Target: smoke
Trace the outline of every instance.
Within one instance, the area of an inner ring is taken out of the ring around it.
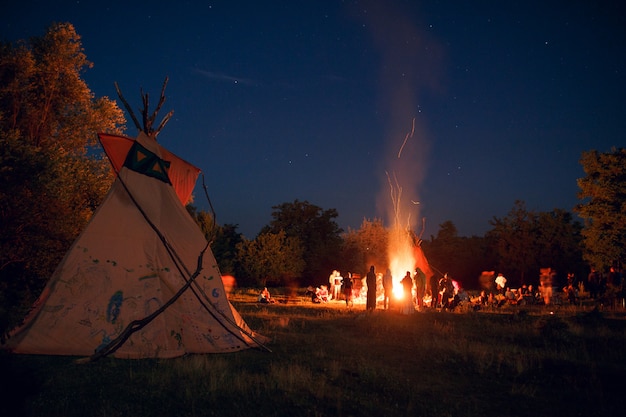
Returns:
[[[357,3],[354,11],[366,27],[380,56],[379,97],[386,125],[385,134],[385,154],[381,156],[381,165],[385,175],[381,179],[380,193],[377,197],[378,211],[385,214],[390,226],[409,227],[413,229],[421,224],[420,209],[420,192],[428,165],[429,141],[426,125],[429,110],[420,104],[420,97],[438,91],[442,49],[434,39],[427,33],[428,25],[418,21],[415,9],[403,10],[399,2],[383,2],[372,0]]]

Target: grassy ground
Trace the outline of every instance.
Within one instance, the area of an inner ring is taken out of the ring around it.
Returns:
[[[232,301],[253,329],[269,337],[270,352],[255,349],[220,355],[195,355],[171,360],[120,360],[109,358],[90,364],[76,364],[73,357],[50,357],[0,354],[0,415],[49,416],[374,416],[575,416],[622,415],[626,404],[623,382],[626,376],[626,321],[612,313],[561,308],[506,309],[495,312],[420,312],[407,316],[391,311],[365,312],[362,304],[348,310],[341,301],[318,306],[301,300],[265,305],[254,302],[254,295],[239,294]]]

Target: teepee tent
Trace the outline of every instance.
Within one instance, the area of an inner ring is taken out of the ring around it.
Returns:
[[[434,273],[422,249],[420,244],[414,244],[413,249],[413,254],[415,261],[415,267],[420,269],[424,274],[426,279],[428,279],[434,275]]]
[[[9,348],[15,353],[89,356],[93,358],[108,354],[121,358],[169,358],[191,353],[229,352],[262,345],[264,338],[251,330],[227,298],[216,261],[203,234],[183,205],[191,194],[199,170],[166,150],[142,130],[136,139],[110,135],[98,135],[118,176],[107,196],[85,229],[73,244],[52,277],[24,325],[9,340]]]

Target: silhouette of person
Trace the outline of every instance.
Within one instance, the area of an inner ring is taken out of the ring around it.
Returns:
[[[431,303],[431,308],[435,308],[438,306],[439,290],[439,281],[435,274],[433,274],[430,278],[430,289],[432,298]]]
[[[442,309],[451,309],[451,305],[450,301],[454,296],[454,287],[450,278],[446,272],[443,277],[439,283],[439,288],[442,293],[442,300],[441,298]]]
[[[416,303],[419,311],[423,306],[423,299],[425,294],[426,284],[426,276],[422,270],[418,267],[415,271],[414,279],[416,288]]]
[[[353,292],[352,294],[353,287],[352,276],[350,272],[348,272],[346,277],[344,278],[343,283],[343,290],[347,307],[351,307],[353,303]]]
[[[403,289],[403,304],[402,313],[406,315],[410,314],[414,312],[413,299],[412,291],[413,285],[413,281],[411,277],[410,271],[407,271],[405,276],[401,282]]]
[[[387,310],[390,306],[390,300],[392,295],[393,289],[393,278],[390,269],[387,269],[383,277],[382,281],[384,293],[384,309]]]
[[[264,288],[259,295],[258,300],[258,302],[263,303],[274,303],[274,298],[273,300],[268,289],[266,288],[268,287],[264,287]]]
[[[369,271],[366,276],[367,292],[366,310],[375,310],[376,306],[376,278],[375,269],[372,264]]]

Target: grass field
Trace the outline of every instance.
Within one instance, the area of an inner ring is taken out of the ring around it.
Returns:
[[[0,416],[426,416],[616,416],[625,414],[626,396],[623,384],[626,379],[626,321],[616,312],[582,311],[567,307],[508,308],[492,312],[419,312],[406,316],[393,311],[365,312],[362,304],[349,309],[341,301],[318,306],[300,299],[268,305],[254,302],[254,296],[243,293],[231,300],[252,328],[269,337],[268,351],[260,349],[217,355],[194,355],[170,360],[122,360],[107,358],[88,364],[77,364],[74,357],[53,357],[1,354]]]

